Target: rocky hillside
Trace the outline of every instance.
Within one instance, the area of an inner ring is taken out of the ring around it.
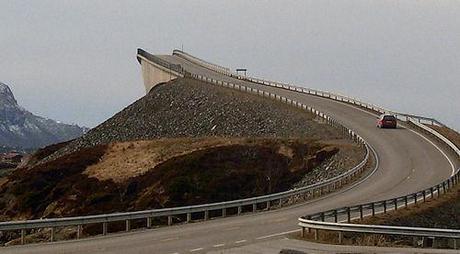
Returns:
[[[138,140],[147,140],[161,138],[199,137],[306,137],[320,139],[332,139],[343,138],[335,129],[327,125],[313,120],[313,116],[290,106],[241,92],[215,86],[188,78],[184,78],[157,86],[145,96],[92,130],[82,137],[72,142],[64,148],[58,151],[52,158],[87,147],[115,142],[120,142]]]
[[[0,82],[0,146],[20,148],[36,148],[63,141],[73,139],[82,135],[87,130],[76,125],[71,125],[59,123],[55,121],[34,115],[23,108],[19,106],[13,94],[8,86]]]

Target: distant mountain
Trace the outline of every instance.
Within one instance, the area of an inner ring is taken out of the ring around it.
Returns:
[[[19,106],[10,89],[6,84],[0,83],[0,147],[6,147],[23,148],[27,149],[40,147],[59,142],[70,140],[83,135],[88,129],[77,125],[72,125],[59,123],[53,120],[37,116],[31,113],[25,109]]]

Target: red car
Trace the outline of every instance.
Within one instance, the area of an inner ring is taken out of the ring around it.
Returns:
[[[394,115],[386,114],[381,114],[377,121],[377,127],[382,128],[396,128],[397,126],[397,119]]]

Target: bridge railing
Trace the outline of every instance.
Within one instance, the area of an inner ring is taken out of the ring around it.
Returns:
[[[231,74],[231,70],[229,68],[214,64],[206,61],[180,50],[176,49],[174,50],[173,51],[173,55],[176,55],[181,57],[194,63],[206,68],[222,74],[227,75]]]
[[[454,186],[458,184],[460,169],[457,169],[453,175],[441,183],[424,190],[403,196],[381,201],[349,207],[341,208],[306,216],[299,219],[299,224],[302,228],[302,236],[306,229],[314,229],[316,240],[318,237],[318,229],[329,230],[339,232],[339,243],[343,237],[343,232],[372,233],[400,235],[431,237],[443,237],[455,239],[454,247],[460,247],[460,241],[456,242],[460,237],[460,230],[428,228],[400,227],[391,226],[371,225],[347,224],[338,223],[340,216],[345,217],[346,221],[351,222],[353,214],[358,214],[358,218],[362,218],[365,216],[373,216],[379,213],[385,213],[390,210],[395,210],[421,201],[424,202],[429,198],[434,198],[434,195],[440,195],[445,193]],[[226,75],[242,80],[248,81],[263,85],[280,88],[339,101],[351,104],[382,114],[386,113],[395,115],[399,119],[413,125],[417,129],[422,131],[430,135],[445,145],[460,159],[460,149],[448,139],[436,131],[425,124],[436,125],[446,127],[443,123],[433,118],[391,111],[370,103],[366,103],[354,98],[334,93],[313,89],[296,86],[284,83],[244,76],[233,73],[227,73]],[[325,222],[328,218],[333,220],[333,222]]]
[[[441,196],[457,185],[460,180],[460,168],[458,168],[448,179],[429,188],[413,193],[395,198],[348,207],[344,207],[314,214],[309,215],[299,218],[299,225],[302,229],[302,236],[304,236],[306,228],[309,231],[314,230],[314,239],[319,239],[318,230],[337,231],[340,244],[343,240],[343,232],[367,233],[378,234],[408,236],[414,236],[428,238],[450,238],[454,243],[450,245],[454,248],[460,248],[460,230],[433,228],[409,227],[377,225],[349,224],[355,219],[361,219],[401,208],[406,208],[412,204],[423,203],[430,199]],[[440,142],[446,144],[459,159],[460,157],[460,150],[449,140],[429,127],[411,119],[408,120],[417,127],[427,132]],[[344,221],[349,223],[339,223]]]
[[[262,209],[269,209],[297,202],[300,200],[308,200],[332,192],[361,178],[365,170],[371,154],[375,152],[360,135],[349,129],[334,119],[319,111],[311,107],[279,95],[240,85],[217,80],[203,76],[192,74],[188,74],[193,78],[218,86],[226,87],[237,90],[276,100],[309,112],[315,115],[325,123],[338,128],[344,135],[365,148],[365,156],[359,164],[344,173],[321,182],[307,186],[278,193],[231,201],[180,207],[148,210],[142,211],[118,213],[73,217],[55,218],[19,221],[0,222],[0,232],[12,231],[16,231],[20,232],[21,245],[25,243],[25,238],[27,234],[27,230],[50,228],[50,241],[56,240],[55,233],[57,228],[68,227],[76,227],[76,238],[79,239],[82,235],[82,229],[84,225],[99,224],[102,226],[102,234],[105,235],[109,232],[108,228],[110,223],[119,222],[125,222],[126,231],[131,230],[131,222],[134,220],[145,220],[145,227],[149,228],[153,226],[153,219],[158,218],[167,218],[167,224],[172,225],[175,216],[185,216],[185,223],[192,222],[192,214],[195,218],[200,215],[202,220],[208,220],[210,216],[210,212],[220,211],[220,216],[225,217],[228,209],[236,209],[238,215],[242,214],[244,208],[253,212]]]
[[[276,87],[308,94],[335,100],[348,103],[368,109],[381,114],[392,114],[396,116],[399,120],[407,121],[411,118],[421,123],[431,124],[434,125],[445,126],[444,124],[433,118],[404,113],[388,110],[374,104],[364,102],[358,99],[336,93],[327,92],[315,89],[301,87],[279,82],[269,81],[262,79],[251,77],[247,77],[239,75],[237,78],[268,86]]]
[[[141,63],[139,57],[140,56],[141,56],[148,60],[165,68],[173,71],[183,76],[184,72],[184,70],[180,64],[173,64],[147,52],[144,50],[139,48],[137,51],[138,59],[139,63]]]

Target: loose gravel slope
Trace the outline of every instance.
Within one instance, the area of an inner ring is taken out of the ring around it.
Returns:
[[[188,78],[182,78],[155,87],[145,96],[115,115],[80,138],[72,142],[54,154],[53,158],[87,147],[108,143],[163,138],[194,137],[210,137],[214,136],[227,137],[282,137],[286,138],[303,137],[326,140],[343,138],[336,130],[326,124],[315,121],[312,115],[284,104],[241,92],[215,86]]]

